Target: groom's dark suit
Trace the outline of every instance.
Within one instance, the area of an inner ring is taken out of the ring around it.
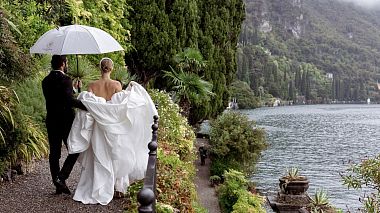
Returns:
[[[59,160],[61,156],[61,152],[62,140],[67,147],[67,139],[75,116],[74,107],[86,110],[86,107],[78,100],[73,97],[73,92],[72,81],[69,76],[65,75],[62,71],[52,71],[43,79],[42,84],[43,93],[45,97],[47,114],[46,119],[46,124],[50,149],[49,159],[51,175],[55,184],[58,177],[61,181],[65,181],[68,178],[75,163],[79,155],[80,154],[71,154],[67,157],[61,170],[60,171]]]

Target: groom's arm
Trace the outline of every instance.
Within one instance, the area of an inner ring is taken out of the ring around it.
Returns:
[[[66,99],[65,103],[66,102],[69,108],[73,107],[81,109],[87,111],[87,109],[81,101],[74,98],[73,93],[72,82],[70,78],[68,76],[64,81],[64,98]]]

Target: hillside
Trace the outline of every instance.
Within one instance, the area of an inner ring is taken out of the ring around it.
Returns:
[[[241,80],[247,81],[255,91],[261,86],[268,92],[275,96],[286,99],[292,99],[296,96],[303,95],[310,100],[350,100],[361,101],[369,97],[379,100],[376,83],[379,78],[380,50],[380,10],[375,8],[369,9],[350,3],[334,0],[293,0],[289,1],[275,0],[246,0],[246,19],[243,24],[240,39],[240,50],[238,76]],[[242,59],[250,55],[255,60],[260,60],[261,68],[254,65],[257,61],[251,66],[245,65]],[[273,76],[281,76],[281,81],[273,82],[270,77],[257,81],[268,72],[271,72]],[[297,72],[306,78],[299,81],[309,85],[309,92],[306,88],[302,89],[296,78]],[[259,47],[269,53],[263,56],[256,55]],[[284,92],[284,88],[294,87],[295,94]],[[306,65],[313,68],[313,71],[307,71],[301,67]],[[279,57],[288,64],[289,68],[279,61]],[[247,49],[254,50],[255,54],[247,53]],[[251,73],[249,78],[245,73],[248,69]],[[323,78],[326,74],[331,73],[329,77]],[[274,67],[275,71],[267,67]],[[272,88],[274,84],[277,88]],[[277,90],[277,94],[272,93]]]

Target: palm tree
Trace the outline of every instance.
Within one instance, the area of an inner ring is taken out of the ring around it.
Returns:
[[[168,78],[170,82],[173,86],[172,88],[175,92],[174,96],[174,100],[178,103],[182,110],[181,114],[185,117],[189,119],[190,109],[194,106],[199,106],[206,101],[208,101],[214,94],[212,91],[213,85],[209,82],[202,79],[201,74],[206,65],[206,61],[203,60],[203,56],[198,49],[190,48],[186,48],[183,52],[177,53],[174,59],[177,64],[175,69],[170,66],[171,71],[163,71],[165,72],[164,76]]]
[[[173,88],[175,92],[174,100],[178,103],[182,110],[182,115],[188,118],[189,116],[191,105],[199,105],[205,101],[209,100],[210,96],[215,95],[212,91],[212,84],[209,82],[202,79],[201,77],[194,73],[184,72],[181,68],[179,71],[175,71],[171,66],[171,72],[165,70],[165,77],[168,77],[173,85]]]
[[[174,60],[177,64],[178,68],[188,72],[195,73],[199,74],[205,67],[207,62],[204,60],[202,55],[198,49],[190,48],[185,48],[185,50],[175,55]]]

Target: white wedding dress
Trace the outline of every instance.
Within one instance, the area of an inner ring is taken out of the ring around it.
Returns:
[[[78,110],[68,139],[68,145],[69,153],[81,153],[79,158],[82,168],[80,179],[75,192],[73,199],[81,202],[85,204],[98,204],[107,205],[112,199],[114,194],[114,190],[119,191],[124,193],[132,181],[144,178],[146,170],[148,158],[148,150],[147,145],[151,141],[152,133],[151,126],[153,123],[153,116],[158,114],[150,97],[144,88],[136,82],[131,82],[127,89],[114,94],[109,102],[103,98],[95,96],[93,93],[84,91],[78,97],[89,111]]]

